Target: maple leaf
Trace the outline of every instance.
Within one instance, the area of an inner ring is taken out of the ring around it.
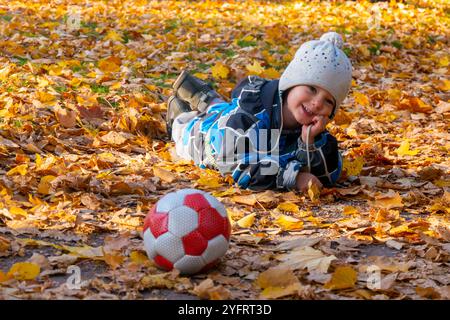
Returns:
[[[363,157],[357,157],[351,161],[345,157],[344,156],[343,167],[343,171],[349,176],[358,176],[360,173],[363,167],[365,162]]]
[[[253,62],[254,63],[250,65],[250,64],[246,66],[246,69],[252,74],[256,75],[260,75],[265,71],[264,69],[258,61],[254,60]]]
[[[410,145],[408,141],[402,141],[402,142],[399,148],[394,151],[395,152],[400,156],[410,155],[413,156],[418,154],[419,152],[419,150],[410,150]]]
[[[334,290],[353,288],[355,285],[357,278],[357,272],[352,267],[346,266],[343,266],[336,268],[333,274],[331,280],[324,285],[324,288]]]
[[[227,78],[229,73],[229,69],[223,64],[219,62],[217,62],[211,69],[213,77],[219,79],[221,78],[225,79]]]

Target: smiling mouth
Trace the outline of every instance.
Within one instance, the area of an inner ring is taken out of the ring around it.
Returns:
[[[308,114],[310,116],[315,116],[315,113],[314,113],[302,104],[302,107],[306,114]]]

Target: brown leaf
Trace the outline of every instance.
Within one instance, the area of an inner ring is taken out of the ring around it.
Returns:
[[[153,174],[165,182],[172,183],[177,177],[175,174],[167,170],[157,167],[153,167]]]
[[[261,273],[256,281],[257,285],[263,290],[261,296],[268,299],[274,299],[295,294],[298,294],[302,287],[298,279],[288,267],[282,266],[271,268]]]
[[[225,300],[230,299],[231,293],[230,295],[230,291],[226,289],[222,286],[221,285],[215,286],[213,280],[212,280],[208,278],[203,281],[198,285],[194,287],[193,292],[195,294],[202,299],[219,300]]]

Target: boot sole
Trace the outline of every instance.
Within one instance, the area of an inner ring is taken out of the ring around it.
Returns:
[[[188,74],[189,73],[185,70],[183,70],[181,74],[178,77],[173,84],[172,88],[176,91],[180,86],[181,84],[184,80]]]

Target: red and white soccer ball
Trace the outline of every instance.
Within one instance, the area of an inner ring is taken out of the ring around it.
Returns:
[[[231,227],[225,207],[213,196],[203,191],[194,189],[184,189],[165,195],[156,203],[145,218],[143,231],[144,245],[148,256],[161,268],[167,270],[178,269],[181,274],[192,274],[210,269],[225,254],[229,246]]]

